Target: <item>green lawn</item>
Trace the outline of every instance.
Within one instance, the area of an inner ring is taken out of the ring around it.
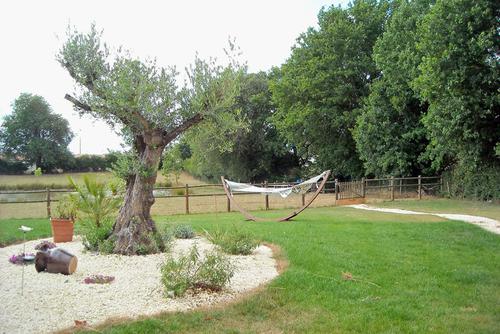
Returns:
[[[237,302],[221,307],[184,313],[170,313],[131,322],[113,322],[98,329],[104,333],[351,333],[497,333],[500,326],[500,237],[469,224],[428,216],[409,216],[365,211],[339,207],[308,210],[293,222],[277,223],[253,223],[243,221],[239,214],[221,214],[156,217],[158,224],[190,224],[199,231],[235,224],[254,233],[264,241],[279,245],[289,262],[289,268],[266,288]],[[1,236],[12,235],[7,226],[19,224],[22,220],[0,221]],[[351,272],[358,281],[342,280],[342,272]],[[29,220],[25,224],[33,223],[38,220]]]

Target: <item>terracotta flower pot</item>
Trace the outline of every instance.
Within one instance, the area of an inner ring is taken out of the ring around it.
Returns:
[[[71,219],[55,218],[51,218],[51,223],[53,239],[55,243],[64,242],[68,242],[72,241],[74,228],[74,223]]]

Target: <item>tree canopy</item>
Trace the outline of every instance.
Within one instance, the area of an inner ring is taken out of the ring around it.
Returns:
[[[51,107],[43,97],[26,93],[22,93],[12,104],[13,111],[11,115],[6,116],[0,130],[0,143],[1,151],[8,156],[14,157],[35,165],[45,171],[49,171],[66,163],[63,161],[71,155],[67,148],[73,137],[68,121],[61,116],[52,112]]]
[[[215,127],[209,127],[197,128],[186,136],[186,141],[192,150],[192,157],[185,163],[189,171],[198,176],[210,179],[218,179],[222,174],[231,179],[253,182],[281,178],[290,174],[296,175],[299,164],[299,160],[294,150],[277,131],[270,118],[275,109],[270,95],[268,75],[263,72],[246,74],[241,77],[240,93],[235,100],[236,107],[240,110],[240,116],[243,121],[243,126],[235,127],[236,131],[229,134],[229,138],[214,135],[213,131],[220,131]],[[214,141],[208,138],[220,138],[231,145],[220,149],[222,145],[214,145]]]
[[[373,57],[381,74],[372,84],[370,88],[370,94],[366,100],[356,123],[354,134],[357,150],[364,165],[366,174],[383,175],[417,175],[429,165],[422,156],[428,143],[425,130],[421,120],[427,111],[427,103],[420,100],[418,94],[412,89],[412,82],[418,74],[418,67],[422,55],[417,49],[417,27],[430,9],[432,0],[416,0],[395,2],[394,10],[384,32],[378,39],[374,48]]]
[[[333,6],[326,10],[321,10],[318,16],[319,29],[311,28],[299,37],[290,57],[275,73],[271,86],[277,110],[273,118],[277,128],[287,139],[297,147],[300,155],[306,159],[313,160],[319,169],[333,169],[336,174],[358,176],[363,174],[362,164],[356,152],[355,143],[351,133],[363,98],[368,95],[370,82],[379,75],[372,57],[373,46],[383,30],[389,9],[387,1],[355,1],[346,9]]]
[[[490,0],[469,1],[465,0],[442,0],[436,2],[424,19],[418,30],[419,38],[417,45],[419,51],[423,56],[418,75],[413,82],[423,101],[429,103],[429,108],[423,119],[430,143],[427,148],[427,154],[434,168],[439,170],[455,164],[466,167],[472,171],[482,164],[495,162],[495,147],[500,141],[500,108],[499,104],[500,70],[500,6],[498,1]]]
[[[66,99],[73,103],[76,110],[83,114],[88,114],[105,121],[112,125],[120,124],[124,133],[132,144],[133,152],[117,163],[120,167],[120,173],[126,180],[126,191],[123,205],[113,228],[114,251],[123,254],[136,254],[145,250],[155,251],[162,248],[161,240],[156,237],[156,227],[149,211],[154,202],[153,190],[159,165],[164,148],[185,131],[205,120],[222,128],[231,124],[230,120],[236,118],[237,112],[234,106],[234,100],[239,91],[238,79],[244,69],[231,56],[227,65],[220,65],[213,59],[206,61],[197,58],[187,71],[188,79],[183,87],[178,88],[175,67],[159,67],[154,60],[142,60],[131,57],[129,53],[120,49],[112,53],[106,44],[101,41],[102,33],[93,25],[88,33],[82,33],[69,29],[67,38],[56,58],[75,81],[78,86],[73,95],[67,94]]]

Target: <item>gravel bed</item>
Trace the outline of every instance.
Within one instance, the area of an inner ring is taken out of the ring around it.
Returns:
[[[373,207],[363,204],[359,205],[353,205],[347,206],[352,208],[373,211],[402,214],[419,215],[432,215],[451,220],[458,220],[473,224],[478,226],[486,230],[496,234],[500,234],[500,222],[490,218],[478,216],[471,215],[455,214],[450,214],[432,213],[420,212],[400,209],[382,208]]]
[[[268,282],[277,276],[276,263],[270,248],[261,245],[250,256],[230,256],[231,262],[235,265],[236,271],[228,287],[220,293],[203,293],[174,299],[165,297],[163,288],[160,281],[160,266],[165,260],[166,254],[157,254],[142,256],[98,255],[83,251],[82,241],[77,238],[72,242],[57,244],[78,257],[78,266],[75,273],[68,276],[60,274],[37,273],[33,264],[24,266],[24,290],[21,296],[21,281],[23,266],[9,263],[8,258],[23,251],[23,244],[0,248],[0,294],[2,298],[0,309],[0,333],[48,333],[73,326],[76,320],[87,321],[87,325],[95,325],[111,317],[134,317],[168,311],[185,311],[234,299],[240,294]],[[172,250],[174,258],[186,252],[196,243],[201,255],[214,247],[204,237],[184,240],[176,239]],[[110,284],[83,284],[84,278],[92,274],[115,275],[115,281]],[[41,241],[50,239],[43,239],[26,242],[26,252],[34,252],[34,246]]]

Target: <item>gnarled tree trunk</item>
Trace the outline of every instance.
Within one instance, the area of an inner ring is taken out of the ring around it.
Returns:
[[[155,201],[153,194],[153,188],[156,181],[157,172],[162,153],[166,145],[160,133],[155,133],[135,137],[135,148],[138,154],[140,165],[139,170],[136,174],[129,177],[127,181],[123,207],[120,210],[119,215],[113,227],[113,232],[111,237],[116,239],[114,252],[129,255],[141,253],[150,253],[158,246],[162,247],[161,242],[159,238],[155,239],[156,227],[151,217],[150,210]],[[161,243],[155,245],[152,243]]]

